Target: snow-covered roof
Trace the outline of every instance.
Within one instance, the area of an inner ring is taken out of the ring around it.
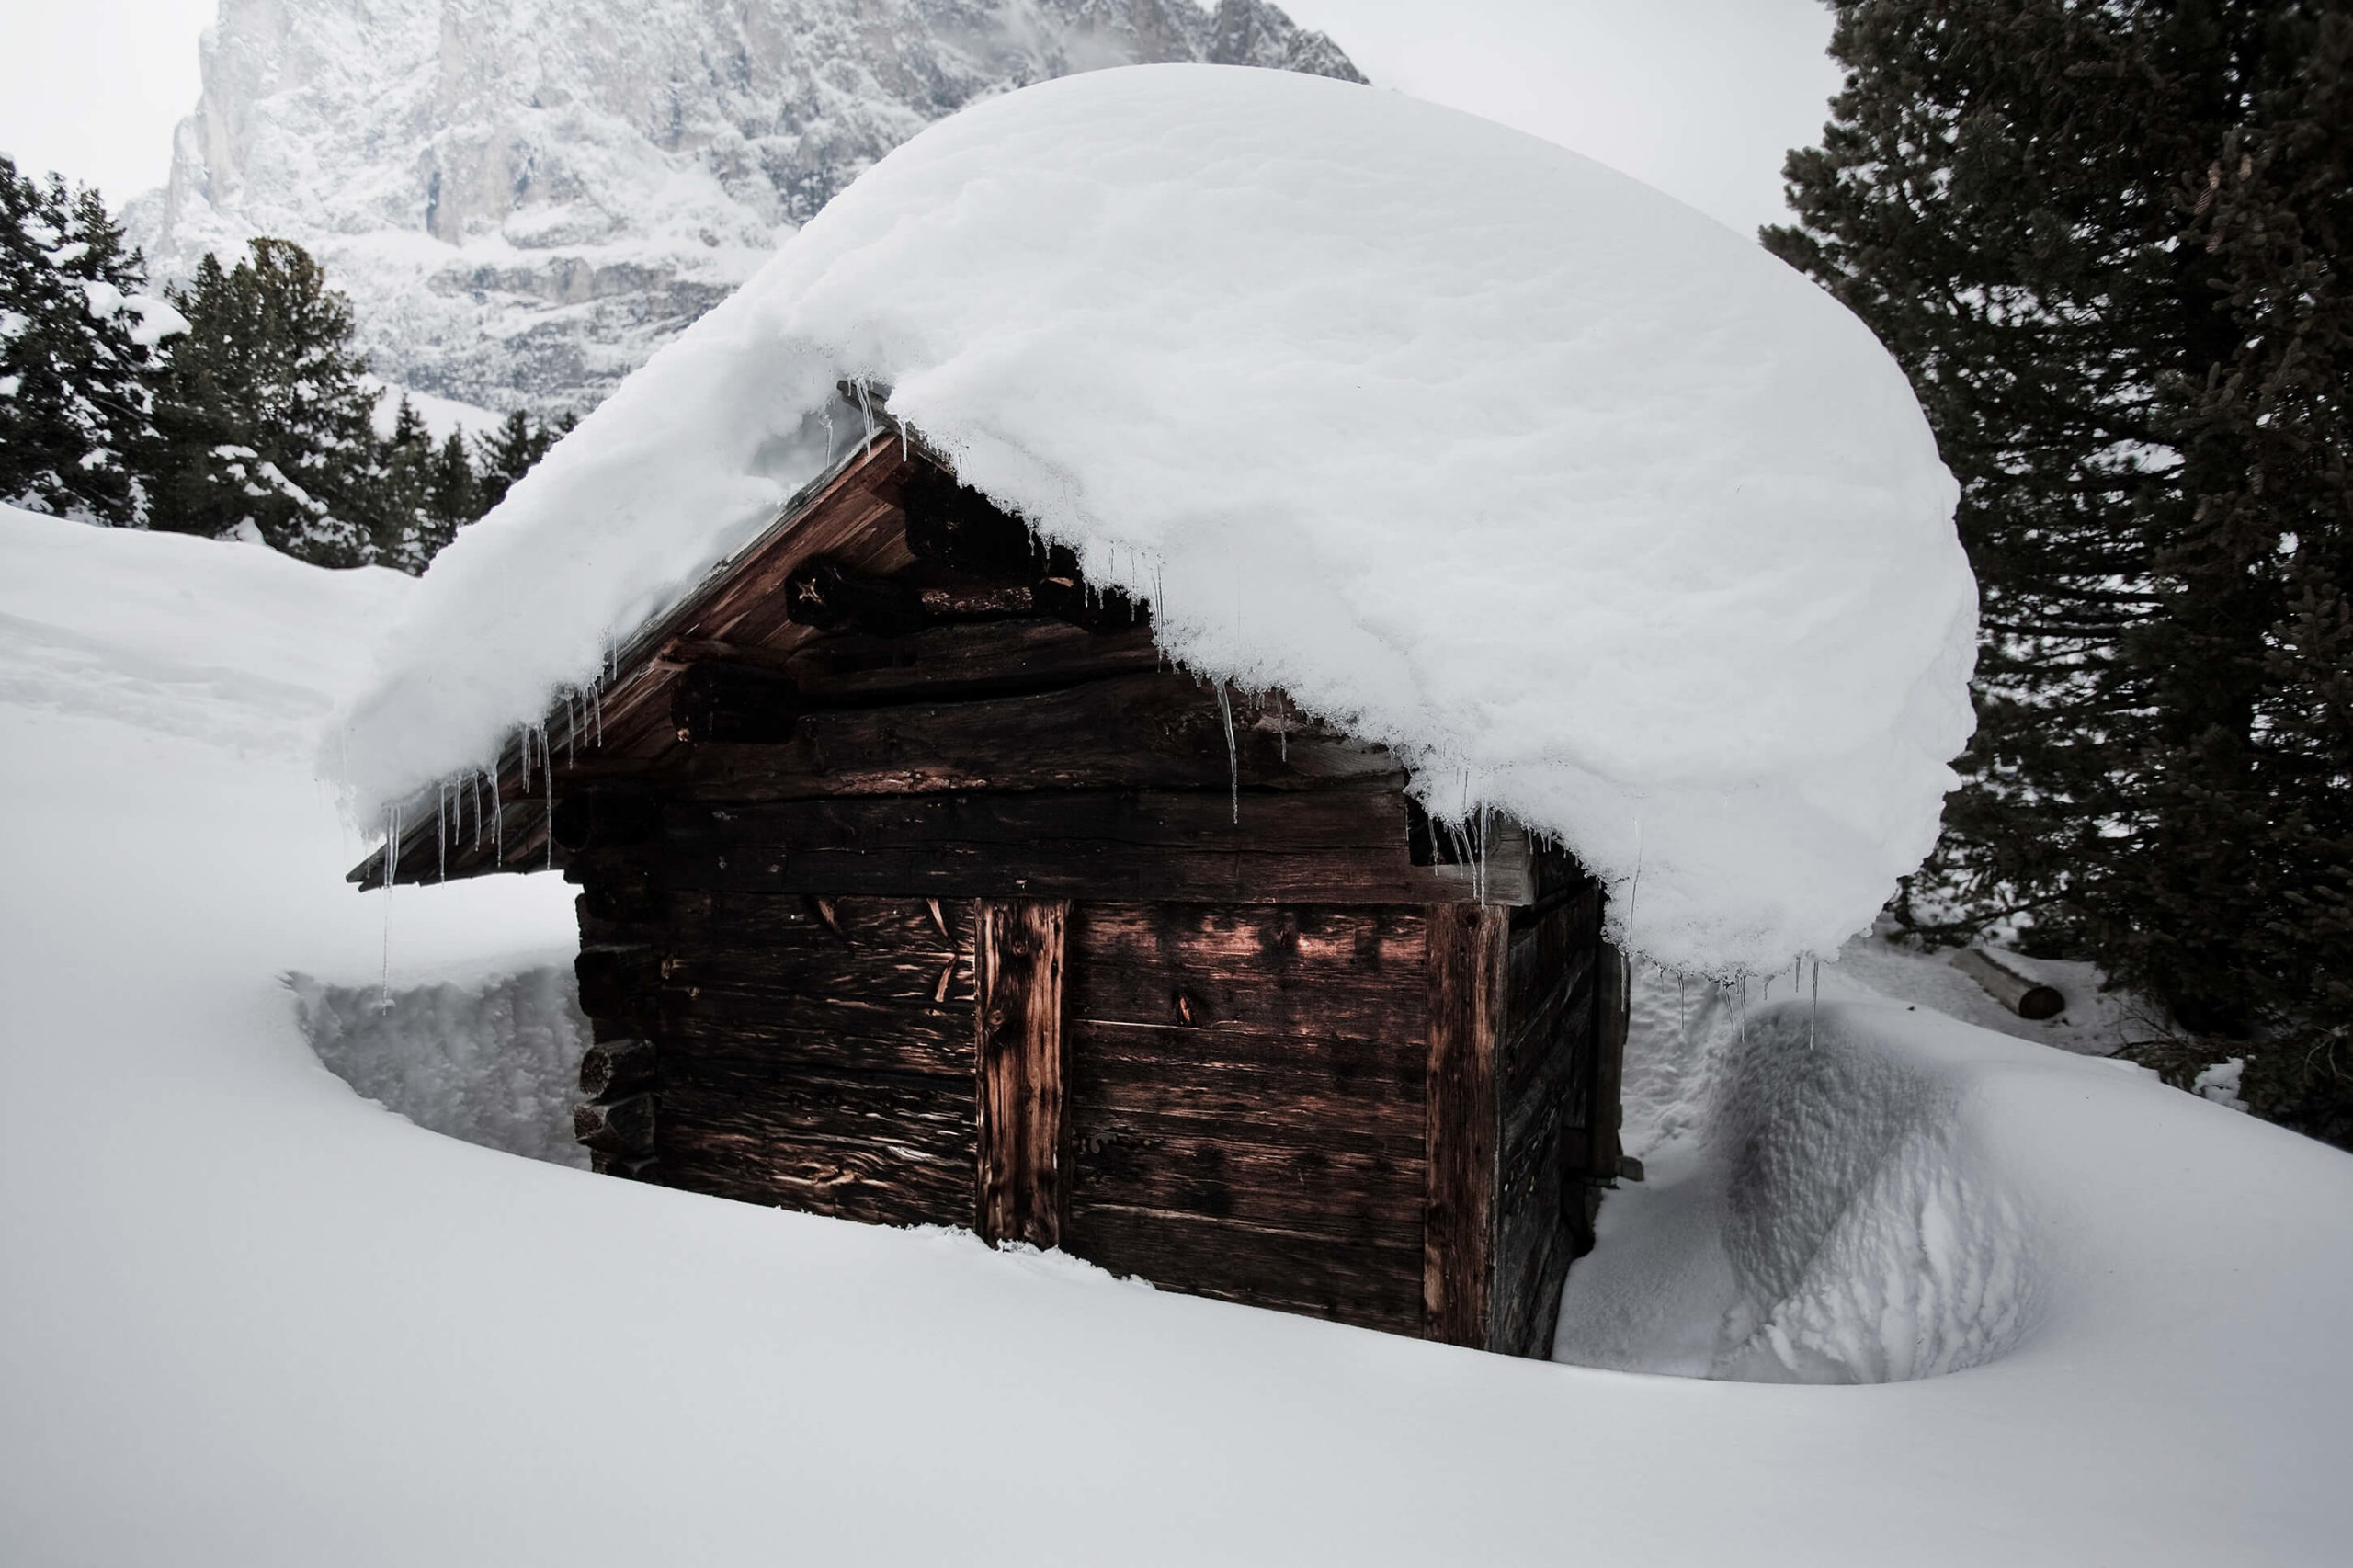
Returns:
[[[1151,600],[1162,645],[1200,674],[1268,688],[1400,754],[1434,812],[1496,808],[1556,835],[1610,884],[1619,937],[1645,956],[1694,971],[1768,971],[1864,926],[1932,842],[1953,756],[1968,737],[1976,591],[1950,521],[1958,494],[1901,371],[1858,319],[1747,240],[1630,178],[1525,134],[1381,90],[1274,72],[1168,65],[1093,73],[1022,90],[955,115],[884,158],[797,234],[758,276],[638,372],[428,571],[375,679],[330,749],[365,813],[494,756],[504,738],[753,537],[853,436],[832,413],[843,377],[890,386],[889,411],[997,502],[1077,551],[1089,579]]]

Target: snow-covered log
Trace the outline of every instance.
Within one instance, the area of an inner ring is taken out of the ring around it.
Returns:
[[[1974,946],[1956,949],[1950,960],[1952,965],[1976,981],[1984,990],[2019,1017],[2033,1022],[2055,1017],[2066,1007],[2065,998],[2058,990],[2020,972],[1992,953]]]

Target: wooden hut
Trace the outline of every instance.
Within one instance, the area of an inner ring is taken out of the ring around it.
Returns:
[[[1569,856],[1502,820],[1459,831],[1423,816],[1390,754],[1294,714],[1282,693],[1244,695],[1165,666],[1142,608],[1081,581],[1072,558],[956,483],[904,433],[885,425],[615,659],[609,679],[509,745],[495,789],[445,790],[394,835],[397,881],[560,867],[580,888],[580,1003],[595,1026],[576,1126],[598,1169],[701,1193],[878,1223],[968,1225],[991,1241],[1053,1246],[1162,1287],[1518,1355],[1548,1354],[1566,1267],[1588,1244],[1597,1186],[1615,1177],[1625,969],[1602,937],[1602,893]],[[353,873],[366,886],[387,880],[382,852]]]

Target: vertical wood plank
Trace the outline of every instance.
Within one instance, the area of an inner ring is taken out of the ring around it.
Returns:
[[[1041,1247],[1058,1246],[1061,1235],[1063,1108],[1063,1002],[1067,901],[985,899],[977,903],[976,941],[979,1144],[976,1228],[992,1243],[1021,1240]]]
[[[1622,1151],[1620,1136],[1623,1061],[1630,1023],[1631,970],[1620,951],[1605,941],[1599,945],[1598,983],[1596,987],[1595,1069],[1592,1077],[1592,1099],[1586,1117],[1589,1176],[1612,1183],[1619,1176]]]
[[[1462,1346],[1490,1348],[1495,1226],[1499,1120],[1495,1079],[1495,1046],[1503,1010],[1509,926],[1506,908],[1469,904],[1428,905],[1427,1146],[1428,1167],[1424,1253],[1424,1336]]]

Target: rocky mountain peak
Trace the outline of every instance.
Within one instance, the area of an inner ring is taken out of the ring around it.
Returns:
[[[492,409],[583,410],[756,269],[776,245],[867,166],[928,123],[978,99],[1061,74],[1120,64],[1187,61],[1272,67],[1362,81],[1340,48],[1259,0],[226,0],[203,41],[201,101],[176,131],[170,185],[132,207],[131,228],[165,277],[259,233],[290,238],[319,254],[352,301],[374,370],[394,384]]]

